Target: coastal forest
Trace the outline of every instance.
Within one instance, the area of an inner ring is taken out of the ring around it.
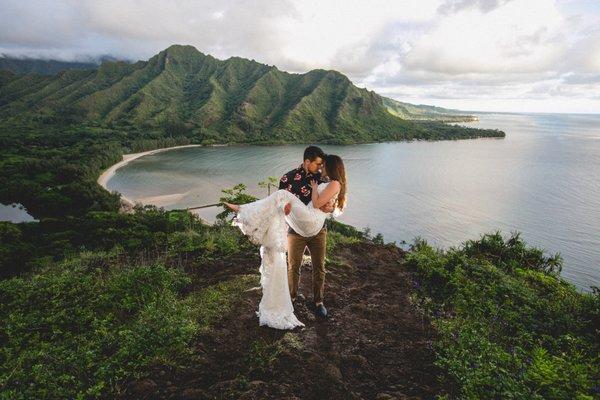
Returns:
[[[45,74],[28,63],[26,73],[0,70],[0,204],[21,203],[37,221],[16,223],[0,221],[0,399],[115,398],[206,399],[300,398],[305,399],[419,398],[600,399],[600,293],[596,287],[583,293],[560,277],[562,258],[528,245],[518,233],[492,232],[450,249],[437,249],[417,237],[406,251],[375,233],[328,220],[326,301],[332,313],[328,321],[315,318],[307,302],[298,305],[297,316],[308,325],[300,331],[284,332],[259,327],[254,312],[260,299],[258,249],[228,222],[227,212],[213,225],[208,225],[187,211],[137,205],[129,214],[120,211],[120,194],[107,192],[95,182],[100,174],[128,153],[187,144],[359,143],[401,140],[450,140],[505,136],[504,132],[445,124],[471,118],[463,113],[424,108],[394,101],[355,86],[340,72],[319,70],[294,75],[257,62],[236,57],[221,61],[185,45],[167,48],[145,62],[105,61],[97,67],[87,65]],[[223,189],[223,201],[243,202],[252,200],[241,186]],[[306,265],[300,288],[309,293],[311,266]]]

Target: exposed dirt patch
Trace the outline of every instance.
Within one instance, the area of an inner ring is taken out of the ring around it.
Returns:
[[[290,331],[280,331],[259,326],[255,313],[261,296],[260,289],[245,292],[232,312],[222,318],[211,332],[200,336],[197,345],[200,354],[198,365],[175,374],[165,367],[159,368],[153,378],[131,383],[126,397],[178,399],[267,399],[429,399],[441,392],[436,377],[439,372],[433,365],[434,356],[431,347],[433,333],[427,320],[415,311],[409,301],[412,280],[410,273],[402,265],[404,252],[397,247],[361,243],[336,248],[327,267],[325,302],[330,314],[328,319],[317,318],[313,315],[311,266],[302,266],[301,291],[308,299],[295,305],[296,315],[307,327]],[[239,274],[256,273],[260,262],[256,255],[225,260],[190,271],[194,278],[194,290]]]

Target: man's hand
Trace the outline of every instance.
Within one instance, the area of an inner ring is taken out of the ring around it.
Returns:
[[[328,202],[320,208],[320,210],[326,213],[330,213],[334,211],[334,205],[330,202]]]
[[[284,207],[284,214],[287,216],[291,212],[291,208],[292,204],[291,203],[287,203]]]

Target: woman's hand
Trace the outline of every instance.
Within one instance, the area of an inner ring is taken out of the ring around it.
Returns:
[[[310,184],[312,192],[318,192],[318,184],[316,180],[311,180]]]
[[[326,213],[332,213],[335,209],[332,200],[321,207],[320,210]]]

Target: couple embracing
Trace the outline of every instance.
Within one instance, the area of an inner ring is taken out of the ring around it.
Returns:
[[[326,229],[325,224],[327,217],[340,215],[346,205],[346,180],[345,169],[342,159],[335,155],[327,155],[317,146],[309,146],[304,150],[303,164],[281,177],[278,191],[265,198],[251,203],[240,205],[224,203],[237,214],[233,221],[252,242],[260,245],[261,264],[260,269],[261,276],[262,298],[258,309],[259,323],[277,329],[291,329],[305,325],[294,316],[293,301],[301,296],[298,292],[300,269],[305,248],[309,248],[313,269],[313,298],[317,315],[327,317],[327,311],[323,303],[325,272]]]

